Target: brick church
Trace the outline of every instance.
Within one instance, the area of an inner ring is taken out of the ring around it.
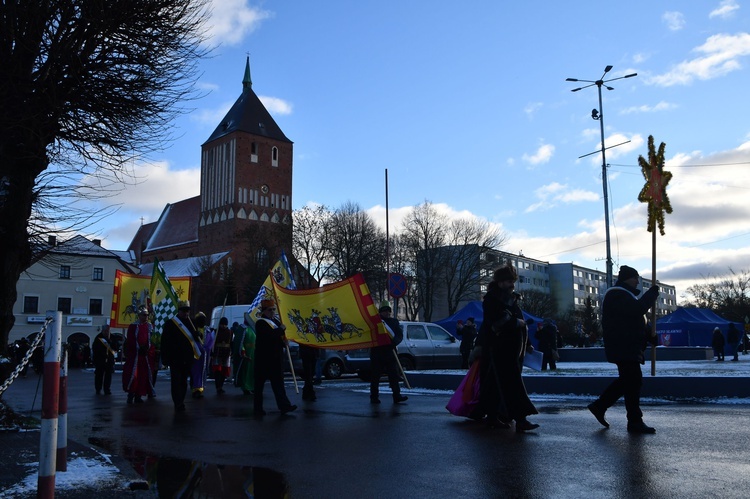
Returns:
[[[157,221],[140,227],[128,249],[133,251],[143,274],[152,274],[153,260],[158,257],[169,276],[194,276],[191,297],[194,310],[198,304],[207,313],[228,296],[227,303],[248,303],[255,295],[268,274],[268,270],[278,259],[283,249],[292,265],[296,266],[291,255],[292,231],[292,202],[293,144],[284,134],[253,90],[248,57],[246,62],[241,95],[201,148],[200,195],[167,205]]]

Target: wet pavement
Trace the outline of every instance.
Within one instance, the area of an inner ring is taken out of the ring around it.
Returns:
[[[410,399],[403,405],[392,405],[384,383],[381,389],[381,405],[370,405],[367,385],[354,378],[325,382],[317,389],[318,401],[304,403],[288,381],[287,394],[301,408],[283,417],[277,410],[267,386],[264,418],[254,418],[251,398],[232,388],[219,396],[210,384],[203,400],[188,399],[186,412],[175,414],[170,400],[168,379],[159,377],[158,397],[142,404],[126,405],[125,395],[95,396],[92,371],[71,370],[69,377],[68,434],[77,451],[107,454],[124,475],[117,486],[95,491],[99,497],[150,497],[194,489],[194,497],[283,497],[324,498],[521,497],[528,498],[675,497],[746,497],[750,481],[750,404],[651,402],[642,405],[647,423],[658,428],[655,435],[628,435],[622,403],[606,413],[612,428],[604,430],[585,408],[591,398],[531,395],[541,414],[529,418],[542,426],[528,435],[497,429],[450,415],[445,409],[449,396],[445,392],[405,391]],[[0,473],[0,491],[8,488],[22,470],[4,464],[38,452],[38,432],[30,432],[36,439],[0,432],[0,454],[5,470]],[[35,376],[16,381],[2,397],[5,402],[19,412],[38,416],[41,397]],[[91,484],[82,482],[78,490],[61,492],[57,497],[91,497]],[[129,491],[129,484],[149,490]]]

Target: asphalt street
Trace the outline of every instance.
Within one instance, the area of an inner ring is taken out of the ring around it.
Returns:
[[[142,404],[126,405],[124,393],[115,390],[112,396],[95,396],[92,370],[72,370],[69,375],[68,430],[69,440],[113,455],[113,461],[128,475],[147,484],[153,496],[192,482],[196,497],[245,497],[249,486],[258,497],[349,498],[506,497],[533,498],[664,498],[747,497],[750,484],[750,404],[655,402],[644,404],[645,421],[658,429],[655,435],[628,435],[624,408],[620,403],[607,413],[612,428],[604,430],[586,409],[587,398],[531,395],[540,413],[530,419],[542,426],[535,432],[520,435],[512,430],[488,429],[484,425],[450,415],[444,408],[450,395],[440,391],[404,391],[410,398],[404,405],[393,405],[383,383],[380,405],[370,405],[366,385],[355,378],[325,382],[318,388],[316,402],[303,402],[289,380],[286,391],[300,409],[283,417],[275,408],[269,386],[265,390],[267,415],[261,419],[253,418],[251,398],[232,388],[219,396],[210,384],[205,399],[187,401],[187,412],[175,414],[169,397],[168,380],[160,376],[157,397]],[[17,380],[2,398],[18,412],[39,414],[40,395],[36,376]],[[125,490],[98,491],[100,497],[127,497]],[[15,440],[0,433],[0,444],[7,449]],[[87,488],[81,484],[81,498]]]

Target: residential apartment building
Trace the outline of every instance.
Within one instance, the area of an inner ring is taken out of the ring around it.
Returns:
[[[22,274],[17,284],[17,299],[13,309],[15,323],[9,334],[9,343],[39,331],[44,324],[47,311],[61,311],[63,315],[62,338],[64,342],[76,338],[88,344],[98,334],[100,326],[109,322],[116,270],[136,274],[140,271],[132,264],[134,257],[133,253],[110,251],[101,247],[99,240],[91,240],[79,235],[59,244],[54,236],[50,236],[48,241],[49,247],[40,249],[45,254]]]
[[[579,309],[585,307],[587,298],[591,298],[593,306],[598,309],[607,290],[606,273],[584,267],[571,263],[549,263],[519,254],[491,250],[479,254],[480,262],[480,277],[479,284],[471,295],[470,299],[459,304],[459,310],[470,301],[481,300],[486,291],[494,270],[507,262],[516,268],[519,278],[515,289],[520,293],[537,292],[550,295],[556,306],[557,315],[562,315],[573,307]],[[657,316],[668,315],[676,310],[676,287],[660,282],[660,294],[657,304]],[[434,303],[433,308],[433,318],[443,318],[449,316],[446,303]],[[643,288],[647,289],[652,285],[649,279],[642,279]],[[445,293],[436,293],[435,297],[445,298]]]

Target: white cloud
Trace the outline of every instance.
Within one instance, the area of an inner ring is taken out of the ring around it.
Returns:
[[[678,31],[684,28],[685,24],[684,14],[676,11],[666,11],[662,16],[662,20],[667,26],[669,30],[674,31]]]
[[[524,112],[527,116],[530,119],[534,119],[533,118],[536,113],[543,105],[543,103],[539,102],[533,102],[535,103],[530,103],[524,108]]]
[[[282,99],[274,97],[262,96],[258,96],[261,101],[268,111],[273,115],[287,115],[291,114],[293,108],[292,104]]]
[[[242,42],[246,35],[256,30],[264,20],[272,18],[274,14],[270,11],[248,6],[246,0],[211,0],[211,12],[207,28],[207,33],[209,37],[209,42],[213,47],[224,44],[231,45],[236,45]]]
[[[663,101],[660,102],[652,106],[648,105],[634,106],[621,110],[619,114],[645,113],[671,110],[679,107],[675,104]]]
[[[583,202],[598,201],[600,196],[596,193],[577,188],[572,190],[567,184],[562,184],[555,182],[539,187],[533,192],[539,201],[527,207],[524,213],[529,213],[537,211],[548,210],[560,204],[569,204]]]
[[[724,19],[732,18],[734,14],[740,7],[735,0],[722,0],[719,5],[719,7],[710,12],[709,17],[710,18],[718,17]]]
[[[666,87],[674,85],[688,85],[695,79],[706,80],[725,75],[741,68],[739,58],[750,55],[750,33],[741,33],[736,35],[717,34],[709,37],[704,44],[694,49],[695,52],[706,54],[694,59],[681,62],[665,74],[647,78],[646,83]]]
[[[547,163],[551,159],[554,154],[555,146],[550,144],[542,144],[533,155],[524,154],[522,157],[523,161],[532,165],[537,165]]]

